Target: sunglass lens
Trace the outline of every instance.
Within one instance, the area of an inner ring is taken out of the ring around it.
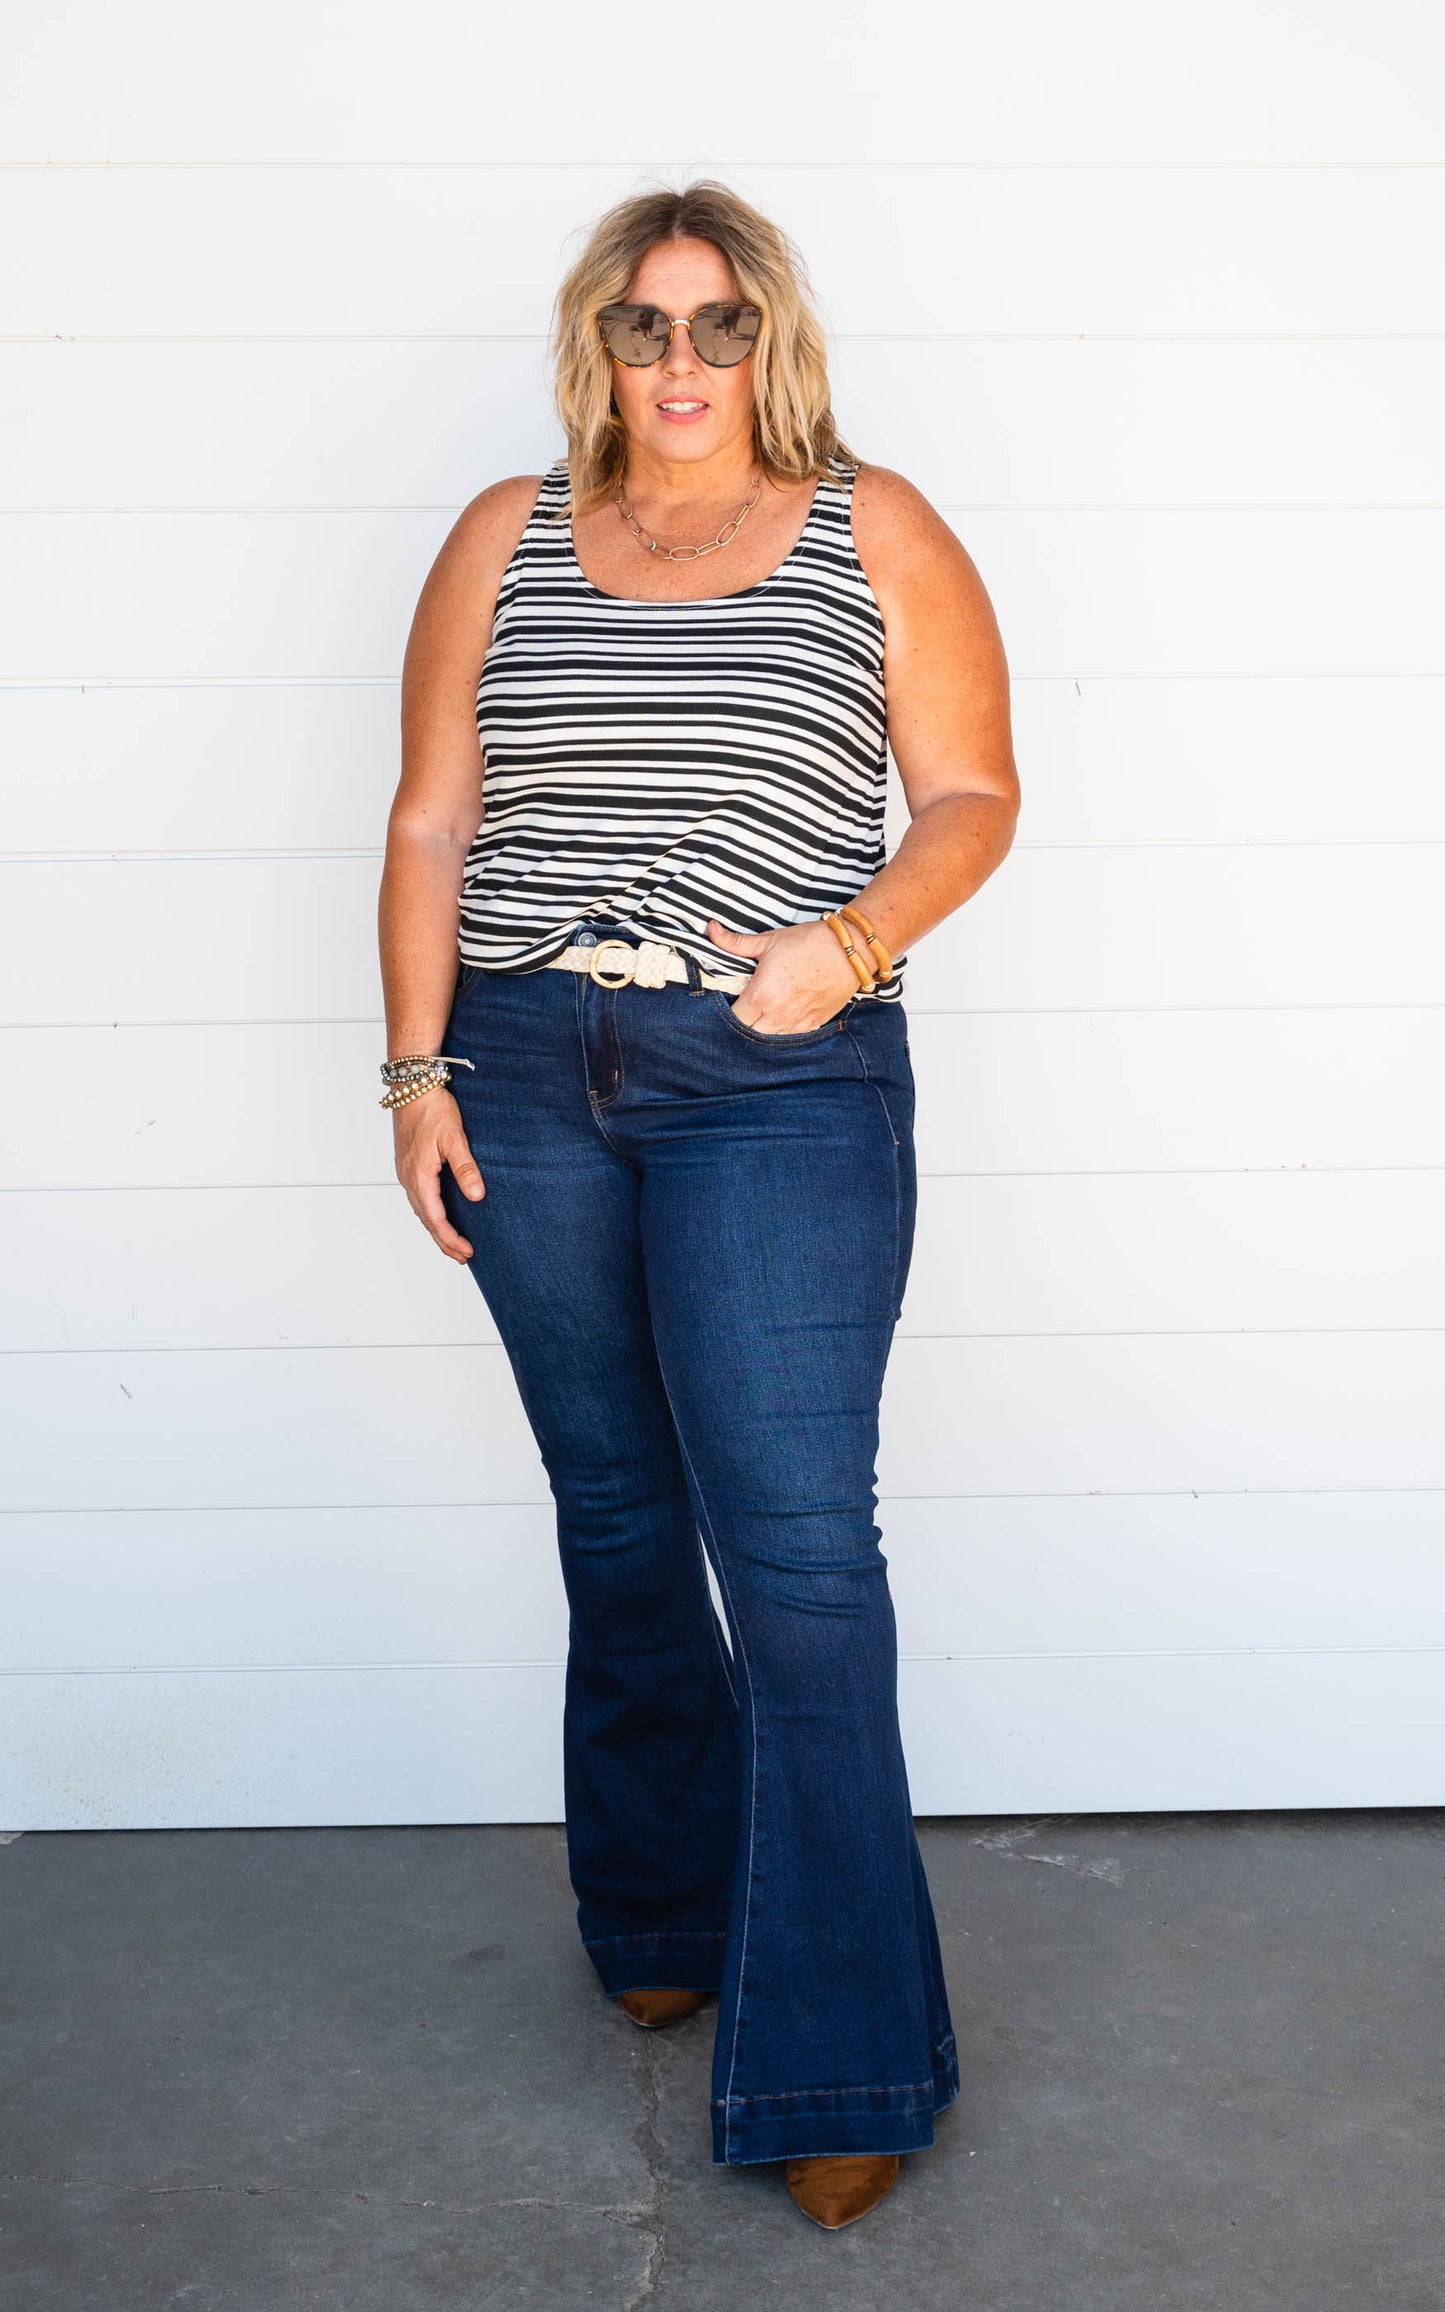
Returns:
[[[761,321],[760,308],[750,304],[715,302],[700,307],[692,319],[691,332],[694,347],[700,359],[712,366],[732,366],[742,361],[752,349]]]
[[[607,346],[616,359],[629,366],[649,366],[660,359],[668,342],[669,318],[654,306],[620,304],[602,308],[599,318]]]

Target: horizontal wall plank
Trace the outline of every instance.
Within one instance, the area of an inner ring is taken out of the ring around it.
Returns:
[[[1445,180],[1432,168],[1159,165],[1056,165],[988,167],[973,147],[971,166],[732,168],[728,180],[793,234],[804,252],[830,328],[842,338],[923,338],[949,359],[951,385],[967,379],[958,344],[1005,335],[1254,335],[1414,334],[1445,328],[1445,286],[1434,258],[1445,232]],[[552,298],[573,230],[635,186],[627,167],[435,167],[11,169],[0,174],[0,299],[12,334],[483,336],[502,354],[510,340],[544,351]]]
[[[470,1667],[562,1662],[568,1639],[552,1502],[503,1507],[18,1512],[0,1520],[7,1602],[0,1670]],[[878,1514],[903,1659],[921,1659],[1286,1651],[1445,1646],[1445,1607],[1435,1601],[1443,1497],[1434,1492],[880,1499]]]
[[[543,1502],[547,1481],[503,1353],[498,1347],[469,1348],[159,1355],[7,1358],[0,1376],[13,1443],[6,1498],[11,1508],[313,1505],[362,1503]],[[71,1418],[85,1422],[86,1454],[60,1444],[58,1390],[68,1376],[76,1383]],[[458,1417],[458,1431],[437,1457],[437,1431],[449,1411]],[[429,1398],[421,1428],[411,1427],[418,1389]]]
[[[903,1339],[895,1344],[885,1388],[879,1482],[886,1491],[912,1494],[1445,1487],[1445,1442],[1437,1412],[1445,1382],[1445,1331],[1392,1333]],[[490,1502],[545,1499],[543,1471],[500,1347],[10,1356],[1,1375],[13,1434],[7,1458],[8,1501],[14,1509]]]
[[[561,1663],[567,1648],[567,1610],[558,1561],[554,1506],[544,1487],[538,1501],[497,1507],[104,1511],[0,1516],[0,1558],[5,1568],[6,1610],[0,1670],[297,1667],[353,1668],[494,1663],[518,1666]]]
[[[938,1010],[1031,1010],[1263,1006],[1445,1004],[1445,944],[1438,935],[1445,847],[1372,845],[1033,849],[1016,852],[970,902],[918,943],[909,960],[906,998],[913,1014]],[[378,1018],[382,1010],[375,919],[380,862],[373,856],[0,863],[0,1000],[6,1025]]]
[[[907,1340],[896,1343],[885,1388],[880,1482],[899,1493],[1128,1490],[1429,1487],[1445,1485],[1445,1437],[1437,1411],[1445,1379],[1445,1331],[1368,1334],[1166,1335]]]
[[[1445,401],[1445,343],[1438,339],[1062,339],[986,340],[912,355],[959,369],[947,395],[898,391],[900,335],[842,342],[832,362],[832,402],[845,437],[860,455],[903,472],[936,503],[957,506],[1341,505],[1445,500],[1445,449],[1436,413]],[[538,346],[531,341],[385,339],[358,341],[53,341],[0,347],[8,403],[0,432],[0,503],[16,507],[453,505],[501,474],[540,472],[558,447]]]
[[[928,1175],[921,1180],[914,1252],[899,1331],[905,1335],[1445,1326],[1445,1168],[1431,1172],[1297,1172],[968,1178]],[[6,1279],[0,1349],[65,1351],[475,1344],[497,1338],[488,1310],[471,1277],[434,1250],[397,1186],[102,1190],[0,1196],[0,1272]]]
[[[913,1806],[918,1814],[1294,1808],[1438,1805],[1445,1785],[1445,1689],[1438,1652],[1412,1654],[1243,1655],[1048,1664],[912,1664],[900,1672],[900,1707]],[[1040,1852],[1067,1851],[1067,1831],[1045,1831]]]
[[[0,1812],[11,1829],[169,1828],[561,1820],[561,1671],[548,1669],[192,1672],[0,1679]],[[903,1664],[899,1707],[913,1804],[919,1815],[1439,1805],[1442,1796],[1440,1655],[1361,1652]]]
[[[0,688],[0,803],[7,851],[14,852],[381,847],[399,772],[399,682],[386,683],[139,685]],[[1404,715],[1419,684],[1397,684]]]
[[[1443,1496],[1433,1492],[1114,1496],[1035,1499],[881,1498],[878,1512],[903,1657],[909,1658],[1190,1652],[1445,1645],[1445,1601],[1438,1582]]]
[[[899,1330],[924,1335],[1259,1329],[1445,1326],[1445,1171],[1369,1173],[1283,1172],[975,1179],[929,1176],[920,1182],[915,1250]]]
[[[946,16],[916,4],[894,7],[885,22],[737,0],[728,28],[738,53],[769,58],[746,105],[729,107],[730,155],[686,164],[724,173],[756,158],[855,163],[881,157],[1024,161],[1428,159],[1442,150],[1428,23],[1406,0],[1379,0],[1367,19],[1353,9],[1318,26],[1294,10],[1264,11],[1244,0],[1162,14],[1137,0],[1100,0],[1084,16],[1066,0],[1045,0],[1017,16],[967,1]],[[29,15],[7,77],[0,136],[15,160],[538,161],[537,184],[606,152],[637,110],[633,58],[600,44],[584,76],[558,75],[555,59],[584,43],[596,20],[568,5],[539,15],[459,12],[451,0],[414,0],[400,41],[395,15],[377,0],[346,8],[256,0],[243,17],[194,12],[176,0],[134,0],[120,19],[101,0],[79,0],[58,15]],[[680,84],[706,85],[717,67],[708,23],[698,20],[670,30],[669,65]],[[827,35],[827,102],[800,105],[797,92],[814,86],[823,36]],[[638,161],[617,189],[653,179],[659,163]],[[590,184],[577,204],[588,215],[602,196]]]
[[[1445,998],[1445,943],[1438,938],[1438,912],[1445,889],[1445,848],[1434,846],[1030,849],[1008,859],[972,900],[920,942],[908,969],[911,1010],[1107,1008],[1141,1005],[1176,1007],[1431,1003]]]
[[[1109,842],[1439,839],[1445,834],[1445,783],[1437,769],[1445,748],[1445,686],[1432,679],[1292,678],[1017,681],[1012,688],[1015,752],[1023,788],[1022,841]]]
[[[1319,677],[1015,679],[1012,688],[1014,747],[1024,786],[1019,847],[1036,842],[1128,842],[1445,840],[1445,677]],[[217,684],[190,687],[113,685],[0,689],[0,804],[7,851],[64,853],[380,847],[400,762],[396,684]],[[895,774],[890,770],[892,843],[908,820]]]
[[[988,586],[1016,674],[1437,674],[1445,670],[1445,508],[1382,511],[980,511],[949,515]],[[11,678],[396,677],[421,584],[451,525],[451,511],[331,510],[11,514],[0,517],[0,676]]]
[[[182,1671],[172,1674],[0,1677],[0,1814],[10,1828],[105,1829],[560,1820],[562,1672],[550,1666],[504,1670]]]
[[[1438,1011],[1303,1013],[1026,1015],[980,1019],[922,1015],[911,1026],[920,1163],[937,1172],[1359,1167],[1435,1165],[1445,1142],[1445,1024]],[[1398,1070],[1418,1065],[1427,1072],[1412,1088],[1399,1081]]]
[[[1445,1024],[1437,1010],[1310,1012],[916,1015],[911,1020],[919,1160],[924,1171],[958,1173],[1408,1167],[1445,1165]],[[390,1124],[376,1104],[379,1024],[285,1025],[0,1030],[0,1074],[9,1084],[58,1085],[65,1096],[46,1100],[42,1132],[31,1104],[13,1099],[0,1113],[0,1189],[367,1183],[394,1181]]]

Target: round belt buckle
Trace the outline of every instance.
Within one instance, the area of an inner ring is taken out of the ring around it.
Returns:
[[[636,965],[636,950],[622,939],[609,938],[599,942],[589,958],[588,971],[594,982],[604,987],[619,987],[630,983],[634,976]],[[620,960],[621,976],[616,978],[607,977],[604,959],[612,949]]]

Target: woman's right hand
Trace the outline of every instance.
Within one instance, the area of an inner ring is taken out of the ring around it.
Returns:
[[[442,1164],[448,1163],[463,1194],[475,1201],[486,1193],[482,1177],[471,1152],[456,1100],[450,1092],[439,1087],[393,1111],[396,1171],[412,1208],[441,1250],[462,1265],[472,1256],[473,1246],[449,1225],[438,1185]]]

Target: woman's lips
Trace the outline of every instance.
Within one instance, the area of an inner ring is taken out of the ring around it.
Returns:
[[[705,402],[693,402],[691,398],[676,397],[681,406],[670,406],[660,401],[656,406],[659,415],[668,422],[676,424],[687,424],[696,422],[707,414],[709,405]]]

